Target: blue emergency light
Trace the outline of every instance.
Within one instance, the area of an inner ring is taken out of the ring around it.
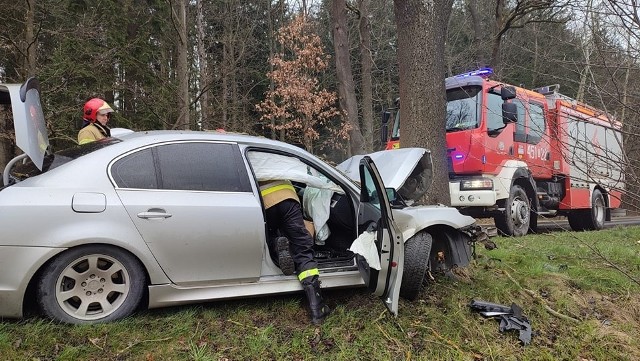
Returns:
[[[459,78],[463,78],[473,76],[479,76],[484,78],[488,78],[489,76],[493,75],[493,71],[492,68],[486,67],[485,68],[481,68],[477,70],[456,75],[455,77]]]

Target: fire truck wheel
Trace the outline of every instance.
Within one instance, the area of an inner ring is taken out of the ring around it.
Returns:
[[[569,224],[573,230],[580,231],[595,231],[604,228],[604,220],[606,216],[607,206],[604,200],[604,196],[599,189],[594,189],[591,198],[591,209],[587,209],[582,211],[579,211],[577,217],[580,218],[577,229],[571,223],[571,218],[576,218],[576,216],[572,217],[569,217]]]
[[[568,214],[568,219],[571,229],[575,231],[596,230],[603,229],[606,215],[606,204],[604,198],[604,196],[600,190],[594,189],[591,200],[591,207],[590,209],[574,211]]]
[[[529,233],[533,233],[534,234],[538,232],[538,214],[536,210],[532,207],[531,209],[529,227]]]
[[[583,218],[585,217],[584,211],[580,210],[578,211],[573,211],[567,216],[570,227],[573,231],[584,231],[586,228],[586,226]]]
[[[426,275],[429,267],[429,263],[433,240],[432,235],[425,231],[423,231],[416,234],[405,242],[404,263],[404,268],[400,292],[400,296],[409,300],[415,300],[424,287]]]
[[[515,185],[511,188],[509,198],[505,204],[505,209],[504,213],[495,216],[494,221],[497,228],[503,235],[517,237],[526,235],[530,227],[531,213],[530,201],[524,189],[520,185]]]
[[[605,201],[604,196],[599,189],[594,189],[591,200],[591,209],[587,211],[588,213],[584,219],[585,221],[585,230],[598,230],[603,229],[606,215],[606,205]]]

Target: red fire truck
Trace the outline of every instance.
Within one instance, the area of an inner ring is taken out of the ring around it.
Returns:
[[[497,228],[503,235],[520,236],[536,230],[538,216],[566,216],[573,230],[595,230],[603,228],[605,220],[611,219],[611,209],[619,208],[624,178],[621,124],[603,112],[562,95],[557,85],[530,90],[490,80],[490,68],[446,78],[447,100],[446,140],[448,154],[451,204],[466,214],[479,218],[493,217]],[[382,134],[386,149],[399,148],[400,114],[397,106],[384,112]],[[393,116],[394,123],[388,138],[388,122]]]

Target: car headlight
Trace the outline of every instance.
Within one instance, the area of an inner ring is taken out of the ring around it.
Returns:
[[[493,180],[486,178],[479,178],[477,179],[469,179],[460,181],[460,190],[464,191],[465,190],[493,190]]]

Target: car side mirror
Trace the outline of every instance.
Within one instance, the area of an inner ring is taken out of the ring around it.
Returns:
[[[504,101],[516,98],[516,91],[515,87],[511,86],[502,86],[501,91],[501,97],[503,101]]]
[[[503,122],[504,124],[515,123],[519,120],[518,119],[517,107],[515,103],[503,103],[502,106],[502,112]]]
[[[391,115],[390,111],[387,110],[382,113],[382,117],[381,130],[380,129],[381,135],[381,142],[383,145],[387,143],[388,139],[388,123]]]
[[[388,110],[384,110],[382,114],[382,125],[387,125],[390,118],[391,112]]]
[[[395,188],[389,187],[385,189],[388,199],[391,206],[400,207],[406,207],[406,204],[403,199],[396,190]]]

